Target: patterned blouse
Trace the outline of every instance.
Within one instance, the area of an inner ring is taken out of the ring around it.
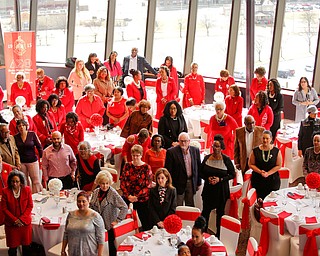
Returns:
[[[311,147],[306,149],[304,156],[303,169],[303,173],[305,176],[309,173],[313,172],[320,173],[320,154],[316,154],[314,151],[314,147]]]
[[[138,202],[146,202],[149,198],[149,187],[151,187],[153,174],[152,173],[151,168],[148,164],[144,164],[140,166],[134,166],[132,162],[126,163],[124,167],[120,177],[121,183],[121,188],[124,196],[126,199],[130,195],[138,197]]]

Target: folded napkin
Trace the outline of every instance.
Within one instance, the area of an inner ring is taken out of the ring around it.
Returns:
[[[269,202],[264,202],[263,204],[263,208],[273,206],[277,206],[277,202],[273,201]]]
[[[284,219],[292,215],[292,213],[289,213],[285,211],[282,211],[282,212],[278,214],[279,218],[279,222],[280,234],[283,235],[284,233]]]
[[[292,193],[290,192],[286,195],[290,198],[296,200],[296,199],[300,199],[304,198],[304,196],[296,193]]]
[[[317,218],[315,217],[305,217],[305,220],[307,224],[310,224],[317,223]]]
[[[131,252],[133,249],[133,245],[119,245],[118,249],[116,250],[119,251],[126,251]]]
[[[42,227],[48,230],[54,230],[59,228],[60,227],[60,223],[43,223],[42,225],[44,226]]]
[[[221,245],[223,246],[211,246],[212,253],[213,252],[226,252],[226,250],[225,246]]]
[[[138,233],[134,235],[136,237],[140,239],[142,239],[142,235],[145,234],[149,235],[148,236],[149,239],[151,236],[152,235],[142,232],[140,233]]]

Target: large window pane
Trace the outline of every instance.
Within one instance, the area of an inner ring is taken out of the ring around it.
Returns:
[[[37,49],[36,53],[37,57],[37,61],[44,62],[52,62],[63,63],[65,62],[66,48],[66,38],[67,18],[68,0],[61,0],[57,1],[47,0],[39,0],[38,3],[37,28],[37,33],[36,37],[37,43]]]
[[[155,66],[159,66],[164,63],[165,56],[173,56],[173,64],[177,69],[179,71],[183,71],[186,39],[186,34],[188,18],[189,1],[185,0],[176,1],[166,0],[158,0],[157,3],[156,21],[154,39],[153,53],[153,57],[152,64]]]
[[[79,58],[86,62],[88,58],[89,53],[97,53],[98,57],[102,60],[104,53],[105,48],[106,26],[107,9],[108,5],[108,1],[94,0],[79,0],[78,2],[76,18],[75,41],[74,55]]]
[[[278,75],[281,86],[291,89],[296,89],[298,85],[300,77],[305,76],[311,83],[313,78],[313,73],[315,58],[315,53],[317,45],[319,23],[320,15],[319,4],[310,4],[305,1],[287,1],[285,14],[281,48],[281,52]],[[295,74],[292,76],[287,74],[290,72]],[[286,73],[282,70],[286,69]]]
[[[116,1],[116,11],[114,33],[114,42],[113,49],[119,53],[117,58],[121,65],[124,57],[130,55],[132,47],[137,47],[139,51],[138,54],[140,55],[144,55],[144,50],[146,27],[148,0],[139,0],[135,1],[129,0],[123,0],[119,1]]]
[[[199,72],[203,75],[215,77],[219,77],[220,70],[225,68],[228,40],[230,20],[231,8],[232,0],[224,1],[224,4],[216,3],[216,1],[211,1],[203,0],[198,2],[198,9],[195,44],[194,55],[194,61],[199,64]]]
[[[14,8],[15,8],[14,4],[14,0],[8,0],[4,1],[1,1],[0,10],[1,24],[2,32],[5,32],[16,31],[16,14]]]
[[[29,27],[30,9],[30,0],[20,0],[20,4],[21,18],[21,30],[24,31],[29,31]]]

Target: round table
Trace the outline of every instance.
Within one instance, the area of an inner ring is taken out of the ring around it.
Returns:
[[[305,189],[300,190],[296,187],[292,187],[290,188],[282,189],[275,192],[273,197],[269,194],[264,200],[264,208],[267,210],[275,213],[279,216],[283,216],[284,220],[284,228],[293,236],[297,236],[299,233],[299,225],[309,223],[315,223],[320,222],[320,196],[318,192],[313,200],[309,193],[304,190]],[[288,193],[292,193],[293,197],[298,199],[293,199],[288,197]],[[295,215],[299,215],[299,220],[295,220]],[[307,193],[310,196],[306,196]],[[317,207],[314,206],[317,205]]]

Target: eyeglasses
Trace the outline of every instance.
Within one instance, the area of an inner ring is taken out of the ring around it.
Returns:
[[[80,152],[84,152],[89,150],[86,148],[84,149],[79,149]]]
[[[216,108],[216,111],[221,111],[225,109],[222,108]]]
[[[20,182],[21,181],[13,180],[10,182],[14,184],[16,183],[19,184]]]
[[[186,143],[190,141],[191,140],[179,140],[179,142],[184,143]]]
[[[170,107],[170,110],[177,110],[177,108],[175,107]]]

